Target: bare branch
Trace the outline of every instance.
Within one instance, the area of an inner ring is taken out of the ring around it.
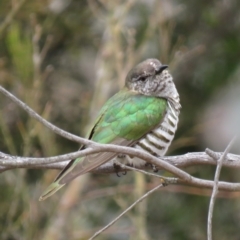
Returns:
[[[177,178],[163,177],[163,176],[148,172],[145,171],[137,168],[128,166],[119,162],[116,163],[123,169],[121,170],[126,170],[126,169],[139,172],[149,176],[156,177],[162,179],[164,181],[169,183],[170,184],[176,184],[178,180]]]
[[[76,152],[72,154],[66,154],[61,156],[61,161],[65,161],[60,163],[55,164],[53,160],[58,161],[58,157],[52,157],[48,158],[48,165],[46,162],[46,158],[24,158],[16,157],[20,162],[15,162],[15,167],[17,165],[26,168],[39,168],[37,169],[61,168],[66,165],[66,159],[70,156],[75,156],[75,157],[97,152],[104,151],[114,151],[119,153],[123,148],[123,153],[127,154],[129,152],[130,155],[141,157],[144,160],[156,165],[160,169],[164,169],[170,172],[179,178],[177,183],[192,185],[197,186],[195,187],[213,188],[214,183],[213,181],[196,178],[192,176],[184,171],[172,165],[170,160],[168,163],[167,161],[172,158],[176,160],[176,164],[179,168],[179,164],[177,164],[177,156],[172,157],[168,157],[159,159],[144,152],[137,150],[125,147],[121,147],[114,145],[103,145],[100,147],[89,148],[83,151]],[[231,183],[219,181],[219,189],[229,191],[240,191],[240,183]],[[109,162],[92,171],[92,172],[97,173],[108,173],[115,172],[112,162]],[[5,159],[0,161],[0,167],[0,172],[13,168],[14,164],[13,162],[11,162],[12,166],[9,166],[5,157],[1,153],[0,158]],[[30,162],[25,163],[20,161],[22,159],[29,160]],[[179,156],[179,158],[183,157],[187,161],[186,155],[190,156],[187,154],[185,155]],[[43,166],[39,162],[41,161],[35,161],[36,160],[40,160],[45,162]],[[34,160],[35,164],[29,163]],[[202,161],[202,164],[206,163],[206,161]],[[5,166],[1,166],[4,161]],[[123,168],[121,171],[125,171]],[[194,159],[196,156],[194,154]],[[115,146],[115,150],[113,149]]]
[[[154,165],[159,169],[164,169],[178,178],[178,183],[192,185],[199,187],[212,188],[214,184],[213,181],[196,178],[178,168],[180,167],[184,167],[196,164],[209,164],[216,165],[216,161],[205,153],[189,153],[181,156],[165,157],[158,158],[150,154],[130,147],[126,147],[110,144],[100,144],[77,136],[69,133],[55,126],[44,119],[24,103],[17,98],[2,87],[0,85],[0,92],[12,100],[28,113],[31,116],[40,122],[45,126],[54,132],[70,140],[78,142],[88,146],[88,148],[84,150],[72,153],[54,157],[42,158],[24,158],[16,156],[10,156],[2,153],[0,156],[0,172],[17,167],[32,168],[61,168],[66,165],[67,160],[82,156],[99,152],[112,152],[125,154],[138,157]],[[223,163],[224,166],[233,167],[240,167],[240,157],[236,155],[230,154]],[[219,182],[219,189],[230,191],[240,191],[240,183]],[[105,173],[114,172],[113,163],[109,162],[91,172]],[[223,153],[217,153],[215,154],[221,156]]]
[[[2,165],[2,169],[4,169],[3,165],[1,160],[7,161],[6,166],[11,164],[12,168],[26,168],[51,169],[50,165],[54,169],[62,169],[66,164],[69,159],[73,159],[77,157],[85,155],[86,152],[75,152],[59,156],[46,158],[37,158],[21,157],[13,156],[0,152],[0,165]],[[200,165],[216,165],[216,161],[207,154],[203,152],[197,152],[193,153],[188,153],[183,155],[163,157],[161,159],[175,166],[180,168],[184,168],[189,166]],[[240,168],[240,156],[229,153],[223,163],[223,166],[236,169],[236,168]],[[100,169],[99,174],[102,170],[105,173],[110,173],[114,172],[113,166],[110,167],[108,163],[107,163],[98,169]],[[217,158],[221,157],[223,153],[217,152],[213,152]],[[35,163],[33,165],[29,164],[29,160]],[[66,161],[66,163],[62,164],[61,161]],[[16,159],[21,162],[16,163]],[[48,164],[44,164],[45,161]],[[94,152],[88,151],[92,153]],[[108,169],[108,171],[105,170]]]
[[[74,141],[85,145],[89,145],[93,143],[89,140],[79,137],[73,134],[71,134],[61,129],[50,123],[44,119],[38,114],[28,106],[16,97],[1,86],[0,87],[0,92],[17,104],[20,107],[24,110],[32,117],[43,124],[44,126],[48,128],[55,133],[59,135],[72,141]]]
[[[81,151],[76,152],[68,154],[61,155],[53,157],[39,158],[31,158],[25,157],[11,156],[10,159],[6,157],[0,157],[0,165],[3,166],[19,168],[20,167],[27,167],[45,164],[50,164],[64,161],[77,158],[81,156],[85,156],[88,154],[90,154],[98,152],[98,150],[95,150],[91,148],[88,148]]]
[[[228,145],[220,159],[218,161],[214,179],[214,184],[212,193],[209,206],[208,217],[207,234],[208,240],[212,240],[212,222],[213,212],[214,206],[218,192],[218,186],[220,174],[223,162],[231,148],[233,144],[236,139],[236,137],[234,137]],[[212,156],[216,156],[216,155],[211,153]]]
[[[89,238],[89,240],[93,240],[95,238],[100,234],[111,226],[117,221],[125,214],[133,208],[133,207],[144,199],[146,198],[152,193],[161,187],[163,187],[163,184],[161,184],[157,186],[156,187],[149,191],[141,197],[131,205],[125,210],[117,217],[107,225],[103,228],[96,232],[93,236]]]

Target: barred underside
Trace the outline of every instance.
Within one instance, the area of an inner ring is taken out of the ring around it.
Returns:
[[[168,102],[167,112],[163,120],[158,127],[157,127],[146,135],[146,136],[133,146],[134,148],[139,149],[140,149],[149,153],[156,156],[164,156],[174,137],[177,128],[179,111],[177,110],[173,107],[172,106],[170,102]],[[141,166],[145,164],[145,161],[135,157],[133,158],[127,157],[127,163],[131,164],[134,166]]]

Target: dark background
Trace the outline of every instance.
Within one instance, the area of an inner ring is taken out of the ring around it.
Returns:
[[[0,1],[0,84],[29,105],[42,116],[56,125],[72,133],[84,136],[104,102],[123,86],[126,74],[135,64],[147,58],[154,57],[169,65],[180,95],[182,107],[178,131],[167,155],[174,155],[197,151],[204,151],[207,146],[216,151],[223,151],[234,134],[239,131],[240,115],[240,4],[239,0],[196,1],[176,0],[106,1],[52,0],[46,1],[14,0],[12,1]],[[0,239],[5,240],[34,239],[88,239],[95,231],[104,226],[144,193],[158,184],[160,180],[129,172],[126,176],[119,178],[115,174],[107,175],[87,174],[77,179],[43,203],[38,201],[40,194],[53,179],[58,171],[54,170],[28,170],[20,169],[3,172],[0,176]],[[186,186],[170,186],[154,193],[123,217],[108,230],[97,239],[150,239],[206,239],[207,217],[210,191]],[[75,151],[79,146],[54,134],[37,122],[29,117],[25,112],[4,96],[0,94],[0,151],[14,155],[42,157],[51,156]],[[240,204],[239,200],[240,194],[225,192],[217,199],[213,221],[213,235],[215,239],[239,239]],[[196,166],[185,169],[195,176],[206,179],[213,179],[215,168],[207,166]],[[222,169],[221,180],[239,182],[239,171],[232,169]],[[22,1],[22,7],[11,16],[11,11]],[[239,154],[239,142],[237,142],[231,152]],[[9,24],[5,24],[5,20],[10,14]]]

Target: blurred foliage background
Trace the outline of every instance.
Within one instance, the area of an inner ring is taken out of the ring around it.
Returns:
[[[84,136],[104,102],[123,86],[126,74],[135,64],[146,58],[154,57],[169,65],[181,97],[182,110],[177,134],[168,154],[173,155],[196,151],[203,151],[207,147],[222,152],[239,127],[240,117],[240,4],[239,0],[198,1],[176,0],[114,0],[44,0],[40,1],[24,0],[2,0],[0,4],[0,84],[29,105],[46,119],[67,131]],[[19,169],[3,172],[0,176],[0,239],[5,240],[38,239],[50,240],[75,239],[88,239],[94,232],[108,223],[145,192],[158,184],[158,180],[130,172],[125,176],[88,174],[74,181],[45,202],[38,202],[39,195],[53,179],[58,170],[29,170]],[[210,191],[186,186],[170,186],[154,193],[101,235],[97,239],[163,239],[206,239],[207,216]],[[52,133],[30,117],[4,96],[0,94],[0,151],[20,156],[51,156],[77,150],[79,146]],[[224,192],[218,199],[215,207],[213,229],[215,239],[239,239],[240,202],[238,193]],[[207,166],[187,168],[192,175],[207,179],[213,179],[215,167]],[[224,169],[220,177],[226,181],[240,181],[239,171],[232,169]],[[239,154],[239,141],[231,151]]]

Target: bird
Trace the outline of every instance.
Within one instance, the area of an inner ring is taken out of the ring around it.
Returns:
[[[174,137],[179,119],[179,115],[181,107],[179,95],[174,83],[173,78],[168,70],[168,66],[161,63],[158,59],[150,58],[141,62],[129,71],[126,77],[124,87],[114,95],[104,104],[97,117],[95,123],[88,134],[87,138],[93,141],[103,144],[113,144],[123,146],[127,146],[142,150],[156,156],[164,156]],[[134,167],[140,167],[147,163],[145,161],[136,157],[110,152],[102,152],[91,155],[80,157],[70,161],[67,165],[39,198],[40,201],[44,200],[56,192],[65,185],[77,177],[90,171],[109,161],[119,160]],[[82,146],[80,149],[86,148],[86,146]]]

